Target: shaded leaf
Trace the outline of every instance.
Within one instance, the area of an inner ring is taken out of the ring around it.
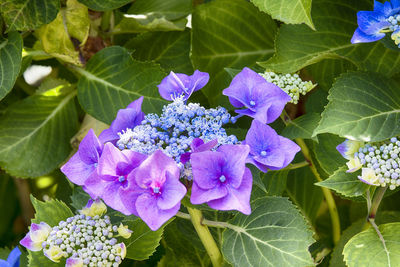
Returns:
[[[339,168],[345,165],[347,161],[336,149],[336,146],[343,142],[344,139],[332,134],[322,134],[318,136],[319,143],[313,142],[312,145],[313,148],[312,151],[319,165],[326,174],[331,175]]]
[[[227,222],[232,225],[223,232],[223,240],[222,251],[226,259],[235,266],[280,266],[283,264],[286,266],[308,266],[314,264],[307,248],[314,242],[312,234],[303,217],[292,203],[285,198],[279,197],[265,197],[254,202],[252,214],[248,216],[241,214],[236,215],[233,219]]]
[[[281,196],[283,192],[284,192],[286,188],[287,178],[289,171],[287,170],[280,170],[276,171],[269,171],[266,173],[262,173],[261,175],[261,179],[266,188],[267,194],[269,196]]]
[[[154,112],[159,112],[166,101],[161,99],[159,95],[157,86],[166,75],[159,66],[153,63],[146,63],[133,60],[127,50],[121,47],[115,46],[103,49],[90,59],[87,64],[85,69],[77,68],[76,70],[82,75],[78,83],[78,97],[80,103],[87,113],[104,122],[109,123],[114,120],[118,110],[124,108],[133,101],[144,95],[144,100],[142,108],[145,113]]]
[[[120,7],[133,1],[131,0],[106,0],[108,1],[100,0],[80,0],[78,1],[89,7],[90,9],[98,11],[103,11],[112,10]]]
[[[341,75],[336,81],[330,91],[328,98],[329,102],[325,110],[322,114],[322,118],[318,126],[314,131],[314,135],[321,133],[333,133],[346,138],[354,140],[373,141],[380,141],[400,134],[400,124],[397,123],[400,119],[400,94],[397,84],[394,80],[390,79],[375,73],[354,72]]]
[[[317,126],[320,119],[320,115],[317,113],[308,113],[306,114],[301,116],[293,120],[289,121],[289,123],[284,129],[281,134],[283,136],[292,140],[296,138],[311,139],[314,130]]]
[[[22,59],[22,38],[18,32],[12,32],[8,34],[8,39],[4,39],[0,36],[0,73],[1,71],[0,80],[0,100],[4,98],[12,89],[20,71]]]
[[[275,19],[280,20],[288,24],[296,24],[305,23],[314,30],[314,27],[311,16],[311,10],[312,0],[251,0],[252,3],[257,6],[260,10],[269,14]]]

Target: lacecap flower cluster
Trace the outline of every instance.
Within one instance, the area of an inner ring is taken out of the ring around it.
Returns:
[[[121,224],[120,226],[112,225],[109,216],[105,215],[107,209],[104,203],[99,200],[94,201],[90,200],[85,208],[80,211],[80,214],[68,218],[64,221],[60,221],[59,224],[53,227],[44,222],[37,223],[32,223],[29,231],[25,237],[19,243],[31,251],[43,251],[43,254],[52,261],[58,263],[62,258],[66,258],[66,267],[106,266],[111,267],[118,267],[126,255],[126,247],[124,243],[117,240],[118,237],[127,238],[131,236],[131,231]]]
[[[338,146],[337,149],[348,161],[347,165],[349,169],[347,172],[354,172],[362,168],[361,176],[357,176],[360,180],[370,185],[388,187],[393,190],[400,186],[400,139],[394,137],[389,140],[382,142],[371,143],[365,144],[362,142],[347,140]]]
[[[119,110],[109,129],[105,130],[97,137],[91,129],[80,144],[78,151],[61,169],[70,181],[82,187],[93,198],[101,198],[110,207],[126,215],[135,215],[140,217],[152,230],[156,230],[179,211],[182,199],[189,191],[191,204],[201,204],[206,203],[212,208],[218,210],[236,210],[246,214],[251,214],[250,199],[252,184],[252,175],[246,164],[253,164],[262,171],[277,170],[286,167],[300,149],[294,142],[277,134],[268,124],[279,117],[286,103],[292,98],[280,88],[248,68],[244,69],[234,77],[229,87],[223,90],[223,94],[229,97],[230,102],[236,109],[237,116],[232,117],[226,108],[220,107],[207,109],[196,103],[186,103],[191,94],[205,86],[209,79],[209,74],[196,70],[192,76],[171,72],[158,86],[160,95],[171,103],[164,106],[161,114],[144,114],[141,110],[143,96],[131,103],[127,108]],[[224,127],[228,124],[236,122],[242,116],[248,116],[254,119],[244,141],[233,135],[229,135]]]
[[[356,43],[373,42],[382,39],[385,35],[385,33],[391,33],[391,37],[394,41],[396,45],[400,48],[400,0],[395,0],[387,1],[384,3],[374,0],[374,11],[358,11],[357,16],[358,27],[355,31],[353,36],[351,40],[352,43]]]

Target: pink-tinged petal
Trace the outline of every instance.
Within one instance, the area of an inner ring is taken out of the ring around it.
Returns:
[[[117,166],[120,165],[124,164],[124,166],[129,164],[129,162],[125,155],[117,148],[110,143],[106,143],[104,146],[103,152],[101,157],[99,161],[98,172],[102,179],[107,180],[113,180],[115,176],[116,177],[120,175],[117,174]]]
[[[201,204],[212,200],[219,199],[225,197],[228,193],[227,186],[221,183],[217,184],[214,188],[208,189],[206,190],[199,187],[196,183],[197,182],[193,182],[190,200],[192,204]]]
[[[65,267],[83,267],[83,260],[80,258],[73,258],[71,257],[66,260],[66,264]]]
[[[187,191],[185,186],[179,181],[179,176],[173,176],[168,172],[166,172],[166,178],[165,182],[160,189],[161,194],[160,195],[157,200],[157,204],[160,209],[165,210],[170,209],[177,205],[185,195]]]
[[[246,160],[250,150],[250,147],[247,145],[221,145],[217,151],[223,153],[225,158],[225,164],[223,168],[223,173],[228,180],[229,185],[235,188],[239,187],[242,182],[242,178],[244,173]]]
[[[147,188],[151,184],[157,184],[157,186],[161,186],[165,181],[165,174],[168,170],[172,175],[172,176],[179,177],[180,173],[180,170],[176,163],[173,159],[166,155],[160,150],[157,150],[150,156],[140,164],[140,166],[135,169],[135,176],[136,182],[139,186],[143,188]]]
[[[170,209],[166,210],[160,210],[157,205],[157,199],[150,194],[145,193],[139,196],[136,201],[136,209],[140,218],[148,225],[151,230],[155,231],[160,228],[163,224],[175,215],[178,211],[180,207],[180,202],[174,207]]]
[[[30,237],[30,233],[26,233],[28,234],[20,241],[20,244],[26,248],[27,249],[33,251],[38,251],[42,250],[42,248],[41,243],[37,242],[33,242]]]
[[[104,189],[107,185],[108,181],[101,179],[101,177],[96,173],[98,172],[95,172],[87,178],[84,184],[84,191],[88,193],[93,198],[101,197],[104,191]]]
[[[78,152],[72,156],[68,162],[61,167],[61,170],[70,181],[78,185],[82,186],[85,182],[88,177],[96,170],[96,164],[94,164],[88,165],[82,161],[80,157]]]
[[[215,147],[217,144],[218,146],[218,142],[217,138],[206,143],[200,144],[199,143],[195,144],[197,146],[193,146],[192,149],[193,151],[198,152],[208,151]],[[195,140],[198,139],[200,138],[196,138]]]
[[[111,182],[113,183],[108,183],[108,184],[104,189],[103,193],[101,197],[107,205],[115,210],[119,211],[124,214],[126,215],[130,215],[131,214],[127,208],[125,206],[122,200],[120,195],[120,191],[121,191],[123,186],[122,183],[116,182]]]
[[[251,214],[250,199],[251,192],[252,186],[252,177],[251,172],[247,167],[242,180],[242,184],[237,189],[233,188],[228,188],[228,193],[225,197],[218,199],[210,201],[207,204],[212,208],[218,210],[237,210],[247,215]]]
[[[193,175],[193,179],[201,189],[209,189],[213,188],[220,182],[219,179],[223,173],[223,169],[226,162],[225,155],[220,152],[216,152],[206,151],[204,152],[192,153],[191,158],[192,169]]]
[[[123,150],[122,152],[126,157],[128,159],[129,165],[131,165],[132,168],[135,168],[139,166],[148,156],[144,154],[129,150]]]

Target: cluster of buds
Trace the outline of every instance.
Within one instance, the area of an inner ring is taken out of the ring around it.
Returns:
[[[347,140],[336,148],[346,158],[350,161],[346,164],[349,168],[348,172],[354,172],[362,168],[362,173],[359,179],[368,184],[376,186],[389,187],[392,191],[400,185],[400,157],[400,142],[395,136],[389,140],[381,142],[365,144],[361,142]]]
[[[70,267],[97,266],[105,266],[114,267],[118,266],[126,256],[126,245],[122,242],[118,243],[117,237],[129,238],[132,232],[120,223],[119,227],[112,225],[109,216],[103,216],[106,211],[106,206],[99,200],[94,201],[90,200],[87,206],[77,215],[68,218],[64,221],[60,221],[57,226],[51,227],[43,221],[39,224],[32,223],[30,230],[25,237],[20,243],[29,250],[34,251],[39,251],[43,249],[44,255],[52,261],[58,263],[63,258],[67,258],[65,266]]]
[[[279,74],[269,71],[264,72],[266,73],[260,73],[261,76],[265,78],[269,82],[275,84],[288,94],[291,98],[290,103],[297,104],[299,99],[301,95],[304,95],[313,89],[316,85],[309,81],[302,81],[298,74]]]

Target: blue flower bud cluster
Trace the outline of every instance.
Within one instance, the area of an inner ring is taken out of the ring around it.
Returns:
[[[391,35],[391,39],[394,40],[395,44],[400,48],[400,14],[397,14],[390,16],[385,20],[388,21],[391,25],[389,26],[389,30],[393,32]]]
[[[367,168],[372,169],[375,173],[378,182],[380,186],[384,187],[389,186],[390,189],[393,190],[400,185],[400,139],[394,137],[389,140],[385,142],[378,143],[372,144],[367,144],[354,153],[354,157],[359,160],[362,165]]]
[[[217,139],[219,145],[230,144],[238,144],[236,136],[227,134],[223,126],[231,121],[231,116],[226,109],[222,107],[207,109],[195,103],[186,104],[182,97],[178,97],[171,103],[163,107],[162,115],[152,114],[147,114],[141,124],[131,129],[127,129],[119,133],[120,138],[117,142],[118,149],[127,149],[146,154],[150,154],[159,149],[171,157],[173,157],[179,164],[180,160],[180,156],[190,150],[190,145],[195,138],[200,138],[206,142]]]
[[[80,258],[83,262],[83,266],[119,266],[125,256],[126,251],[121,250],[121,245],[125,250],[125,245],[122,243],[117,244],[117,240],[114,236],[118,231],[118,227],[111,224],[109,216],[105,215],[103,219],[98,215],[92,217],[81,214],[69,218],[65,221],[61,221],[57,226],[53,227],[46,241],[42,242],[42,247],[46,256],[56,250],[58,255],[50,255],[50,259],[65,257],[66,258]]]
[[[261,76],[265,78],[269,82],[275,84],[288,94],[292,98],[289,102],[297,104],[299,99],[301,95],[304,95],[311,90],[316,86],[310,81],[302,81],[298,74],[279,74],[269,71],[265,71],[265,73],[260,73]]]

